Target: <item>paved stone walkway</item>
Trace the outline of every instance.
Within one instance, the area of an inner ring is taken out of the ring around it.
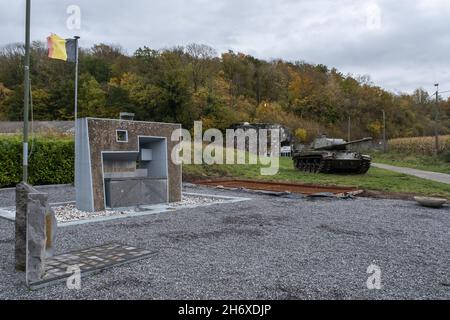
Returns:
[[[92,248],[86,249],[65,254],[53,257],[46,261],[46,272],[43,280],[30,284],[31,289],[36,289],[44,287],[66,279],[71,275],[69,267],[78,267],[83,275],[99,272],[109,268],[129,263],[149,257],[152,253],[146,250],[142,250],[134,247],[114,243]]]
[[[443,183],[448,184],[450,184],[450,174],[441,173],[426,171],[415,169],[410,168],[393,166],[384,164],[373,163],[372,166],[377,168],[384,169],[396,172],[410,175],[429,180]]]

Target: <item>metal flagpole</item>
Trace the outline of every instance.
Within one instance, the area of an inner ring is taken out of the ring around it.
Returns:
[[[25,44],[25,50],[24,73],[24,116],[23,139],[23,182],[28,182],[28,131],[29,113],[30,87],[29,83],[30,73],[30,30],[31,4],[31,0],[26,0],[26,21]]]
[[[79,151],[78,148],[79,148],[78,143],[78,109],[78,76],[79,70],[78,72],[79,64],[79,55],[78,40],[80,39],[79,35],[74,37],[75,41],[75,86],[74,109],[75,131],[75,164],[74,166],[75,170],[74,174],[75,180],[75,186],[77,186],[77,177],[79,170],[76,158]]]
[[[74,113],[75,111],[75,131],[77,126],[77,124],[76,126],[78,115],[78,70],[79,66],[78,41],[80,39],[79,35],[74,37],[75,41],[75,100],[74,104],[75,108]]]

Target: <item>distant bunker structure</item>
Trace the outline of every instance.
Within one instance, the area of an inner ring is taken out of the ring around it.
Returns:
[[[169,160],[173,150],[180,141],[171,141],[173,131],[181,128],[181,124],[172,124],[126,120],[119,120],[88,118],[77,119],[75,184],[76,190],[76,203],[79,210],[90,212],[102,211],[108,208],[114,209],[168,203],[181,201],[182,193],[182,167]]]
[[[229,129],[236,130],[242,130],[246,133],[250,130],[254,130],[259,138],[259,134],[260,130],[267,130],[269,136],[267,142],[267,146],[270,151],[271,136],[270,138],[270,130],[279,130],[279,140],[281,148],[286,147],[291,147],[294,141],[292,131],[288,128],[284,126],[279,124],[263,123],[251,123],[245,122],[243,123],[238,123],[231,125]],[[245,150],[249,151],[248,141],[246,141]],[[258,145],[259,147],[259,140]]]

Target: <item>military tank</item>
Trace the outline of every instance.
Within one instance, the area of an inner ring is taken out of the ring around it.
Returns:
[[[368,155],[364,155],[351,150],[351,146],[360,144],[372,141],[372,137],[359,140],[348,142],[342,139],[330,139],[325,136],[323,136],[314,140],[310,146],[298,151],[294,151],[293,158],[294,166],[301,171],[313,173],[335,173],[358,174],[366,174],[370,168],[372,158]]]

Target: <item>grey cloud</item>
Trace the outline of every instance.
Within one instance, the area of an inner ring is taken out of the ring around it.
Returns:
[[[78,33],[82,38],[82,45],[87,47],[100,42],[120,44],[131,54],[138,46],[146,45],[156,49],[195,42],[209,44],[221,52],[229,50],[242,51],[260,58],[279,58],[325,64],[337,68],[344,73],[370,74],[374,83],[393,91],[411,91],[420,86],[431,91],[433,82],[439,81],[444,89],[450,89],[450,74],[448,70],[448,58],[450,50],[450,36],[447,32],[450,26],[450,3],[446,0],[366,0],[361,1],[339,0],[192,0],[188,1],[176,0],[118,0],[114,1],[100,0],[33,0],[33,24],[32,39],[44,40],[51,31],[68,37],[74,33],[66,29],[65,22],[67,18],[66,9],[69,4],[80,5],[82,12],[82,28]],[[24,25],[24,0],[18,1],[0,0],[0,45],[23,41]],[[368,11],[367,7],[372,4],[379,7],[381,11],[380,29],[367,27]]]

